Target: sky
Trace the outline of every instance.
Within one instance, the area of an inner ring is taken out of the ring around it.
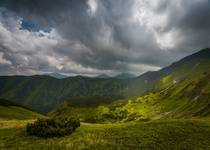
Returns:
[[[69,75],[80,75],[95,76],[101,74],[115,75],[121,73],[132,73],[138,75],[148,71],[154,71],[169,65],[173,62],[207,47],[210,47],[210,0],[52,0],[0,0],[0,75],[28,75],[41,74],[51,72],[61,73]]]

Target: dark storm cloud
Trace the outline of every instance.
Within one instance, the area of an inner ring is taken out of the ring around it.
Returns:
[[[178,34],[177,38],[180,38],[177,40],[175,39],[176,43],[175,47],[173,49],[178,52],[188,54],[191,52],[195,52],[200,49],[202,48],[209,47],[210,45],[210,12],[210,1],[208,0],[180,0],[176,1],[163,1],[162,5],[158,9],[159,12],[163,13],[168,14],[167,19],[167,23],[165,27],[160,30],[161,32],[166,33],[173,31],[176,31]]]
[[[210,0],[178,0],[174,1],[160,0],[155,1],[149,0],[75,0],[34,0],[2,0],[0,3],[1,8],[6,8],[1,13],[2,33],[3,37],[0,36],[1,46],[5,46],[1,50],[4,54],[4,63],[8,60],[14,68],[26,70],[43,71],[62,72],[80,74],[98,74],[104,71],[111,73],[130,71],[136,73],[141,73],[148,70],[168,65],[169,63],[204,47],[210,47]],[[13,20],[17,21],[19,17],[37,23],[41,26],[52,29],[50,33],[41,33],[37,34],[24,31],[21,35],[15,25],[8,29],[9,25],[13,24]],[[10,38],[15,41],[13,45],[5,44],[10,41],[2,40],[8,33],[2,29],[7,29],[11,33]],[[29,44],[24,41],[25,37],[30,35],[30,40],[34,44]],[[20,46],[19,43],[26,46]],[[16,34],[17,38],[13,38]],[[43,37],[39,36],[43,34]]]

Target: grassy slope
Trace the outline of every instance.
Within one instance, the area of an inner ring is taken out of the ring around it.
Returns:
[[[158,92],[150,93],[144,96],[135,99],[124,104],[123,108],[128,110],[131,112],[137,112],[146,117],[154,119],[165,118],[195,118],[210,117],[210,70],[205,74],[199,74],[194,78],[186,78],[185,80],[181,80],[174,83],[166,83],[170,81],[164,81],[164,84],[168,84],[166,87]]]
[[[171,82],[175,79],[171,76],[163,78],[161,83],[164,88],[158,92],[150,93],[144,96],[138,97],[128,101],[116,101],[111,104],[97,107],[73,107],[70,105],[61,105],[61,107],[51,113],[51,115],[57,115],[61,114],[77,116],[83,120],[90,121],[94,122],[102,120],[105,116],[109,116],[109,117],[104,118],[109,120],[110,116],[113,118],[116,120],[113,116],[125,115],[121,119],[117,119],[123,121],[136,120],[148,118],[152,119],[169,118],[195,118],[210,117],[210,71],[203,74],[204,73],[197,74],[196,78],[189,77],[184,80],[180,80],[175,82]],[[67,102],[63,104],[69,104]],[[97,118],[95,120],[92,118]]]
[[[210,125],[209,120],[183,120],[172,120],[156,121],[144,123],[132,122],[128,123],[114,124],[84,124],[71,135],[66,137],[45,139],[34,137],[30,137],[26,135],[25,128],[23,128],[23,124],[19,126],[19,122],[17,123],[17,127],[0,128],[0,149],[28,149],[26,150],[35,149],[67,149],[71,150],[72,149],[76,150],[83,149],[97,150],[104,149],[104,150],[111,149],[115,150],[130,149],[158,150],[184,150],[182,149],[191,150],[206,150],[210,149]]]
[[[204,74],[200,74],[196,76],[196,78],[188,80],[183,81],[175,84],[169,88],[168,88],[160,93],[161,95],[162,101],[158,104],[161,108],[163,113],[164,112],[169,112],[169,115],[166,116],[177,117],[189,117],[187,118],[194,117],[201,117],[210,116],[210,70],[208,73]]]
[[[14,119],[21,120],[30,119],[34,119],[39,118],[44,116],[40,114],[35,112],[24,106],[22,106],[16,103],[11,102],[6,100],[0,99],[0,120],[9,120]]]
[[[38,118],[43,117],[43,116],[37,113],[30,110],[25,109],[25,108],[14,106],[0,106],[0,120],[5,120],[16,119],[20,120],[29,119],[34,119]]]

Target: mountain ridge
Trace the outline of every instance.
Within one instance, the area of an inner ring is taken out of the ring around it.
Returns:
[[[68,77],[69,76],[58,73],[47,73],[42,75],[45,75],[49,76],[59,79],[63,79]]]
[[[209,72],[210,64],[210,48],[205,49],[184,58],[158,71],[148,72],[141,75],[136,78],[127,80],[127,79],[124,80],[112,78],[104,79],[85,77],[82,76],[70,77],[63,79],[57,79],[53,77],[36,75],[37,76],[0,76],[0,98],[11,99],[25,105],[33,108],[41,112],[47,112],[51,109],[56,105],[60,103],[66,99],[74,99],[76,98],[97,96],[110,98],[113,99],[123,99],[135,97],[140,96],[147,93],[151,91],[155,91],[163,89],[173,84],[173,82],[181,82],[187,80],[193,80],[197,76],[201,76],[205,72]]]
[[[129,73],[122,73],[120,74],[119,74],[113,77],[113,78],[125,80],[123,79],[132,79],[137,77],[133,74]]]

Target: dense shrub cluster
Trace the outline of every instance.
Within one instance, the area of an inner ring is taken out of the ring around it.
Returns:
[[[75,131],[80,125],[80,124],[79,120],[75,118],[65,117],[55,117],[57,118],[39,119],[34,123],[28,123],[26,129],[28,134],[30,135],[34,135],[40,137],[58,137],[62,136],[69,135]]]
[[[143,116],[140,112],[136,111],[134,111],[133,107],[134,107],[136,103],[132,101],[131,103],[131,101],[127,103],[123,105],[123,104],[114,105],[110,106],[102,106],[98,107],[98,115],[96,119],[98,119],[95,121],[104,122],[108,121],[115,122],[120,122],[137,121],[141,121],[145,122],[150,120],[147,116]]]

